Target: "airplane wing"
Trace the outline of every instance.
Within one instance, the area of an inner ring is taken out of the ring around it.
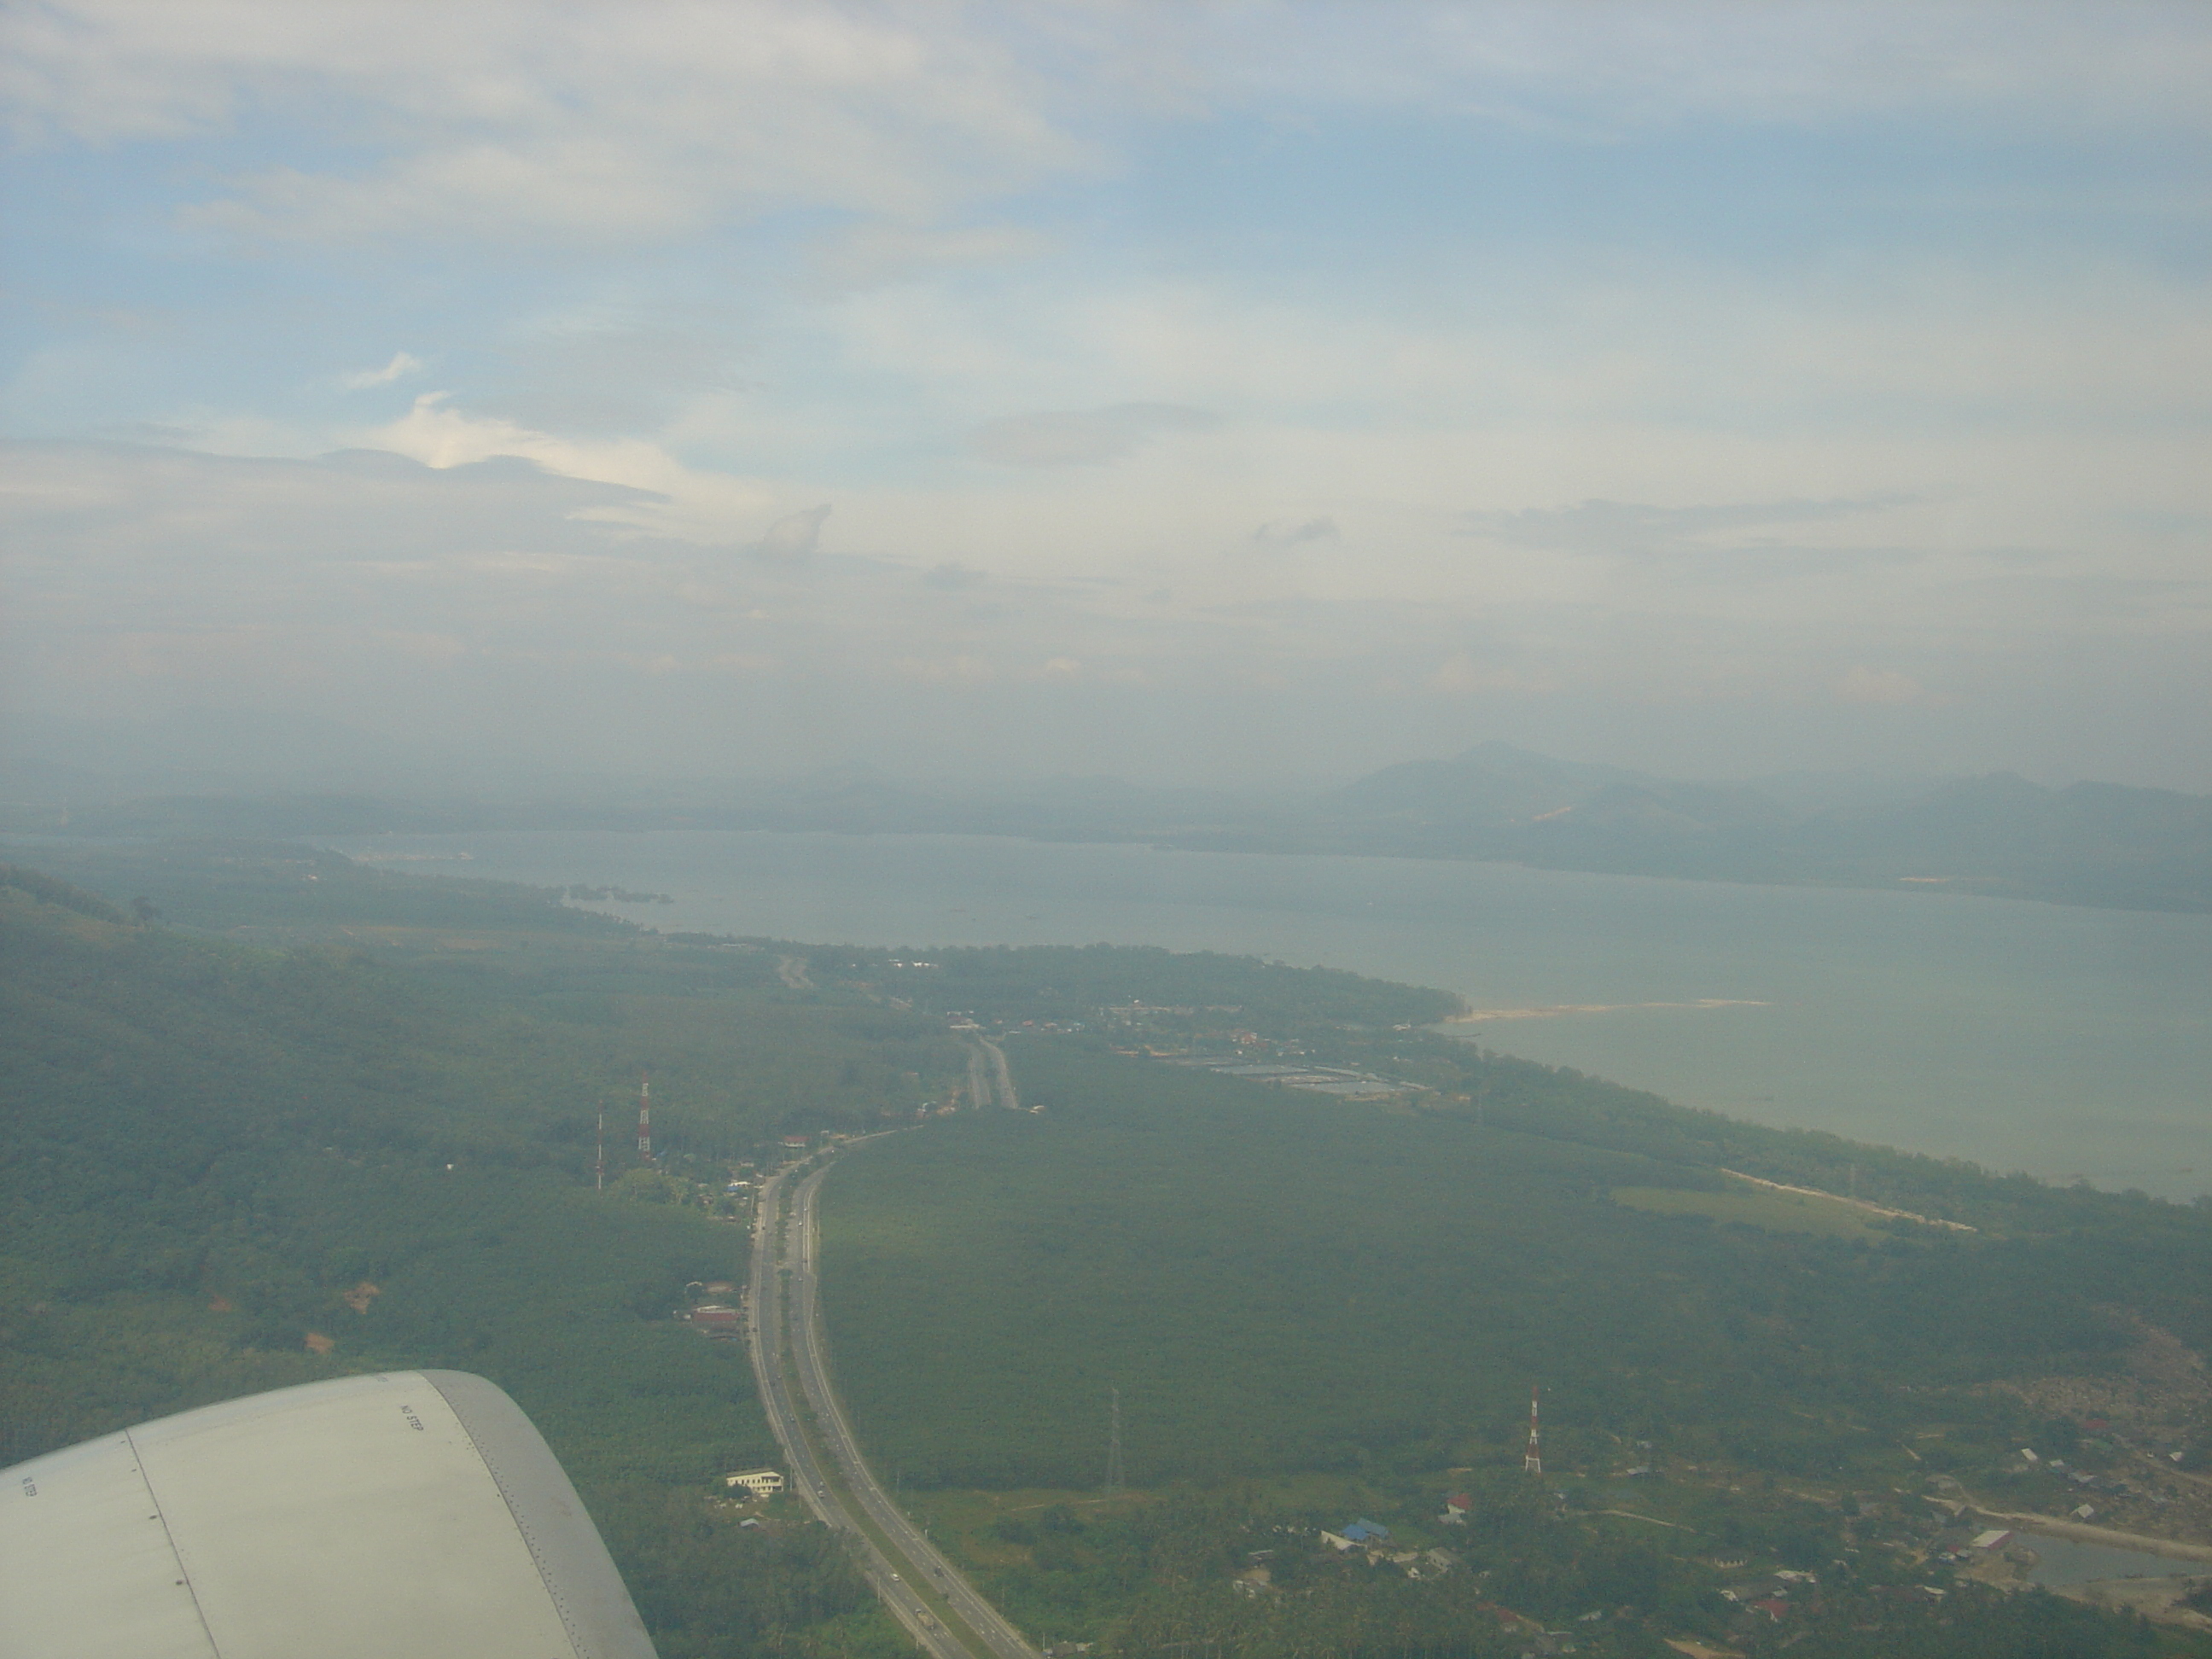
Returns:
[[[562,1468],[526,1414],[495,1384],[463,1372],[411,1371],[345,1378],[269,1392],[162,1419],[21,1463],[0,1474],[0,1653],[69,1659],[654,1659],[652,1644],[598,1532]]]

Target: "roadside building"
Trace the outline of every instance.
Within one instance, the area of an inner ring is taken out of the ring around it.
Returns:
[[[1338,1532],[1323,1531],[1321,1535],[1324,1541],[1340,1553],[1358,1548],[1368,1552],[1371,1559],[1384,1550],[1390,1541],[1391,1534],[1388,1528],[1364,1517],[1346,1526]]]
[[[757,1498],[769,1496],[784,1491],[785,1482],[782,1473],[772,1468],[759,1468],[728,1474],[724,1477],[726,1487],[744,1489]]]

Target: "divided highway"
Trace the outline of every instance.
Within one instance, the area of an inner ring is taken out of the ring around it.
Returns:
[[[989,1107],[994,1099],[992,1076],[995,1074],[996,1103],[1009,1109],[1021,1109],[1006,1055],[1000,1046],[988,1039],[978,1037],[969,1049],[969,1099],[977,1107]]]
[[[826,1167],[792,1182],[781,1174],[765,1182],[760,1192],[750,1281],[749,1339],[762,1401],[789,1462],[793,1483],[818,1518],[854,1535],[866,1574],[878,1595],[934,1659],[1039,1659],[1036,1651],[898,1510],[869,1471],[831,1382],[818,1309],[816,1217]],[[938,1619],[915,1585],[923,1584],[953,1608],[983,1644],[977,1651]],[[1006,1097],[1012,1098],[1003,1054],[992,1047]],[[859,1525],[848,1501],[865,1515],[869,1528]],[[846,1143],[848,1152],[876,1137]],[[795,1399],[789,1377],[795,1372],[799,1386]]]
[[[1020,1103],[1014,1087],[1006,1058],[1001,1047],[988,1039],[978,1039],[981,1048],[988,1052],[994,1069],[999,1093],[997,1103],[1009,1109],[1020,1109]]]

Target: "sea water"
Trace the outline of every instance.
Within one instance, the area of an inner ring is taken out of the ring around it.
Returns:
[[[646,833],[517,832],[336,839],[328,845],[404,869],[667,893],[675,903],[599,906],[654,927],[883,945],[1144,943],[1335,967],[1456,992],[1484,1017],[1449,1029],[1486,1047],[1587,1072],[1766,1124],[1808,1127],[2043,1176],[2187,1199],[2212,1188],[2212,916],[2114,911],[1917,892],[1766,886],[1562,872],[1472,862],[1163,851],[1141,846],[1048,843],[989,837],[671,831]]]

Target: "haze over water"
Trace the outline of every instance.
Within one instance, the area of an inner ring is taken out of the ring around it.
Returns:
[[[327,844],[356,855],[470,854],[467,864],[404,860],[395,867],[563,885],[579,882],[669,894],[675,904],[606,907],[653,927],[885,945],[1121,943],[1243,953],[1444,988],[1495,1016],[1453,1028],[1488,1048],[1585,1071],[1763,1123],[1808,1127],[2033,1174],[2186,1199],[2212,1188],[2212,918],[1874,891],[1753,886],[1539,871],[1493,864],[1178,852],[961,836],[869,837],[755,832],[514,833],[336,839]]]

